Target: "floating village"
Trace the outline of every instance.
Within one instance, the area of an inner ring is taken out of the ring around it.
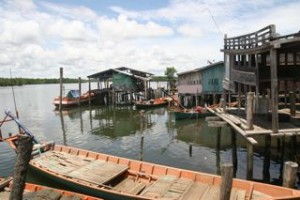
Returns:
[[[222,127],[230,127],[231,132],[232,158],[232,163],[223,163],[221,167],[221,175],[216,175],[120,157],[103,153],[91,151],[70,146],[59,145],[52,141],[42,142],[19,120],[17,114],[7,111],[4,119],[0,123],[0,127],[10,121],[15,122],[21,132],[13,134],[0,131],[0,142],[6,142],[16,151],[17,155],[13,177],[0,179],[0,199],[83,199],[87,200],[98,199],[204,199],[220,199],[224,200],[235,199],[300,199],[300,191],[296,188],[299,172],[297,158],[284,163],[282,186],[253,181],[254,159],[253,150],[256,145],[262,146],[267,150],[274,145],[282,148],[288,143],[296,153],[298,146],[297,138],[300,133],[300,67],[300,32],[282,36],[277,33],[275,25],[270,25],[254,32],[234,37],[225,34],[223,47],[220,51],[224,53],[224,61],[214,62],[192,70],[177,73],[178,78],[169,83],[169,88],[160,87],[153,89],[149,86],[154,74],[126,67],[114,68],[92,74],[87,77],[89,86],[88,91],[82,91],[79,78],[79,89],[70,90],[67,94],[63,96],[63,68],[60,68],[60,95],[52,101],[58,111],[87,104],[106,106],[127,106],[140,111],[142,116],[143,110],[166,106],[172,112],[176,121],[204,118],[209,127],[214,127],[218,133],[216,149],[220,143]],[[241,136],[247,143],[245,163],[247,176],[246,180],[235,178],[234,174],[237,165],[236,140],[237,135]],[[64,185],[73,192],[51,188],[26,182],[26,171],[29,167],[46,178]],[[264,138],[263,142],[256,140],[257,136]],[[91,87],[96,84],[96,88]]]

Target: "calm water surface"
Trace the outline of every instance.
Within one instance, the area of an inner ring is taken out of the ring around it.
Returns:
[[[54,110],[52,103],[53,98],[59,95],[59,85],[29,85],[14,87],[14,92],[21,122],[35,135],[38,140],[51,140],[61,144],[133,159],[141,159],[150,162],[215,174],[220,174],[220,164],[226,162],[232,162],[232,148],[230,132],[229,128],[222,128],[220,149],[216,150],[217,133],[216,128],[208,128],[205,120],[187,120],[175,122],[173,115],[167,108],[163,108],[141,111],[134,110],[130,107],[110,107],[98,106],[77,108],[60,113]],[[280,150],[273,149],[269,163],[264,154],[264,148],[255,147],[254,164],[254,180],[270,182],[274,184],[280,184],[283,159],[290,159],[285,154],[281,154]],[[0,143],[0,177],[12,175],[15,161],[15,152],[5,143]],[[246,180],[246,152],[244,139],[237,135],[237,152],[238,162],[236,176]],[[0,117],[3,118],[5,108],[15,112],[12,89],[11,87],[0,87]],[[16,130],[12,121],[1,128],[3,135]],[[77,84],[65,85],[66,90],[79,88]],[[81,91],[86,91],[89,85],[84,84]],[[28,177],[34,177],[33,173]]]

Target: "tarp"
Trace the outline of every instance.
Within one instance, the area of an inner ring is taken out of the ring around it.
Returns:
[[[79,98],[80,97],[79,90],[71,90],[67,93],[67,97],[70,98]]]

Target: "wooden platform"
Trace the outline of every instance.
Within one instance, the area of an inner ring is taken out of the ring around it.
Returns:
[[[274,133],[271,128],[272,122],[269,120],[267,115],[253,115],[253,129],[250,131],[247,125],[245,110],[239,110],[236,108],[230,108],[224,112],[222,108],[214,108],[216,109],[206,108],[211,112],[218,116],[223,120],[227,122],[230,126],[242,135],[246,140],[252,144],[257,144],[257,141],[252,136],[259,135],[270,135],[275,137],[279,137],[283,136],[288,135],[288,136],[296,134],[296,135],[300,134],[300,127],[290,122],[279,122],[279,129],[277,133]],[[285,114],[289,114],[289,110],[285,109],[279,111],[279,113]],[[296,112],[296,116],[300,118],[300,112]]]
[[[44,153],[39,157],[35,159],[35,162],[42,166],[47,168],[52,171],[58,173],[63,173],[65,176],[81,180],[98,185],[102,185],[106,183],[127,170],[128,166],[117,164],[111,162],[107,162],[100,160],[78,159],[78,156],[65,153],[63,152],[49,151]]]

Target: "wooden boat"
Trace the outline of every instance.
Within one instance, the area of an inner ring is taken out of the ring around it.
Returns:
[[[199,118],[203,118],[207,116],[213,116],[214,114],[210,112],[205,108],[198,106],[197,107],[190,109],[179,109],[173,110],[174,116],[175,116],[175,120],[192,119]]]
[[[63,146],[52,143],[47,143],[41,144],[39,143],[34,146],[30,167],[36,172],[46,178],[51,179],[67,186],[81,193],[106,199],[153,199],[162,199],[166,200],[171,199],[220,199],[220,186],[222,180],[220,176],[188,170],[181,169],[140,161],[89,151],[67,146]],[[292,189],[257,182],[238,179],[233,179],[232,184],[231,199],[300,199],[300,191]],[[17,142],[17,135],[13,135],[1,140],[6,141],[15,149]],[[32,135],[18,120],[14,120],[27,135]]]
[[[67,108],[79,106],[79,104],[86,104],[90,102],[88,101],[92,101],[96,98],[95,97],[94,93],[91,93],[87,92],[83,94],[80,97],[79,90],[70,90],[65,97],[62,98],[62,108]],[[58,97],[53,100],[53,104],[54,104],[56,108],[58,108],[60,104],[60,97]]]
[[[90,196],[69,191],[58,189],[56,189],[31,183],[26,183],[25,186],[24,190],[23,199],[50,199],[49,197],[53,197],[51,199],[55,199],[59,200],[66,199],[89,200],[102,200],[99,198]],[[10,193],[12,186],[12,178],[0,178],[0,199],[3,200],[8,200],[10,195]]]
[[[157,99],[152,99],[148,101],[137,101],[134,103],[137,110],[138,109],[144,109],[160,107],[169,105],[168,104],[168,101],[163,98],[155,98]]]

